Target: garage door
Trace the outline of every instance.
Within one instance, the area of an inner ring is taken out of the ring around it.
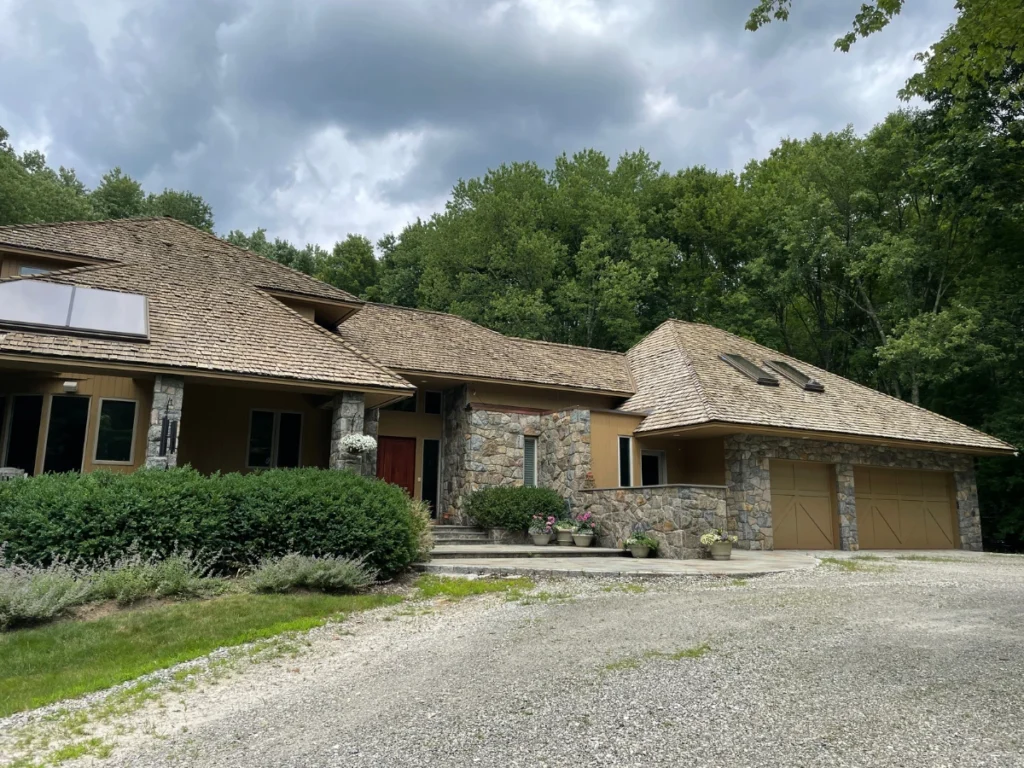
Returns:
[[[952,479],[949,473],[862,467],[856,467],[854,475],[859,543],[861,549],[943,549],[956,547],[955,505]]]
[[[831,481],[832,465],[807,462],[774,461],[770,461],[770,474],[774,543],[775,549],[835,549],[837,540],[837,522]]]

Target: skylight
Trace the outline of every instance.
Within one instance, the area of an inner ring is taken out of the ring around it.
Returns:
[[[823,384],[804,373],[786,361],[776,360],[769,361],[765,360],[765,365],[788,379],[805,390],[815,392],[824,392],[825,389]]]
[[[730,353],[720,354],[720,359],[727,363],[759,384],[767,386],[779,386],[779,380],[740,355]]]
[[[148,338],[148,302],[146,296],[31,280],[20,280],[0,284],[0,324],[13,326],[80,333]]]

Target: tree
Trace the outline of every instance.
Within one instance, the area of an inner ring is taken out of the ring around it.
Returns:
[[[122,172],[121,167],[116,167],[103,176],[101,182],[89,195],[99,219],[122,219],[142,216],[146,214],[146,198],[141,184]]]
[[[28,151],[19,156],[9,142],[9,133],[0,126],[0,224],[31,223],[94,218],[93,210],[84,188],[75,176],[74,172],[64,168],[54,171],[47,166],[45,155],[35,151]]]
[[[159,216],[167,216],[184,222],[208,232],[212,232],[214,223],[212,208],[202,197],[187,191],[179,191],[167,189],[157,195],[150,194],[146,199],[144,210],[146,215]]]
[[[319,262],[316,272],[317,278],[336,287],[358,296],[366,298],[369,289],[377,283],[378,275],[377,263],[372,244],[367,238],[359,235],[349,234],[344,241],[337,242],[332,251]]]

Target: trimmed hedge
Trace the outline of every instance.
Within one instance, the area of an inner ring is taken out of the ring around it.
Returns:
[[[525,531],[529,528],[533,515],[552,516],[560,519],[566,516],[566,507],[564,499],[552,489],[536,487],[511,486],[507,487],[491,487],[474,492],[468,497],[466,513],[481,526],[487,528],[497,527],[517,531]]]
[[[399,487],[346,472],[314,469],[274,470],[249,474],[204,475],[188,467],[169,470],[140,470],[127,475],[107,472],[52,474],[0,483],[0,543],[6,542],[6,556],[44,565],[57,554],[89,561],[119,556],[134,547],[144,553],[169,554],[177,548],[217,555],[216,568],[226,570],[290,552],[364,558],[367,565],[387,577],[406,567],[419,556],[420,541],[427,522]]]

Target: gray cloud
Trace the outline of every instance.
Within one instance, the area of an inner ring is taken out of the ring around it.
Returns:
[[[267,227],[271,234],[326,244],[352,230],[375,237],[439,208],[456,179],[477,175],[502,162],[534,160],[548,166],[556,154],[593,146],[614,155],[643,146],[669,170],[690,164],[739,169],[750,157],[763,155],[784,136],[839,129],[849,122],[864,131],[898,105],[894,93],[913,67],[912,54],[936,39],[954,15],[949,2],[933,0],[911,5],[890,29],[857,45],[848,56],[832,52],[831,42],[847,29],[858,3],[797,3],[790,21],[751,34],[742,29],[753,0],[394,0],[347,0],[294,3],[270,0],[0,0],[0,123],[11,131],[16,145],[44,146],[55,163],[74,165],[90,183],[117,164],[152,188],[187,187],[214,205],[218,229]]]

